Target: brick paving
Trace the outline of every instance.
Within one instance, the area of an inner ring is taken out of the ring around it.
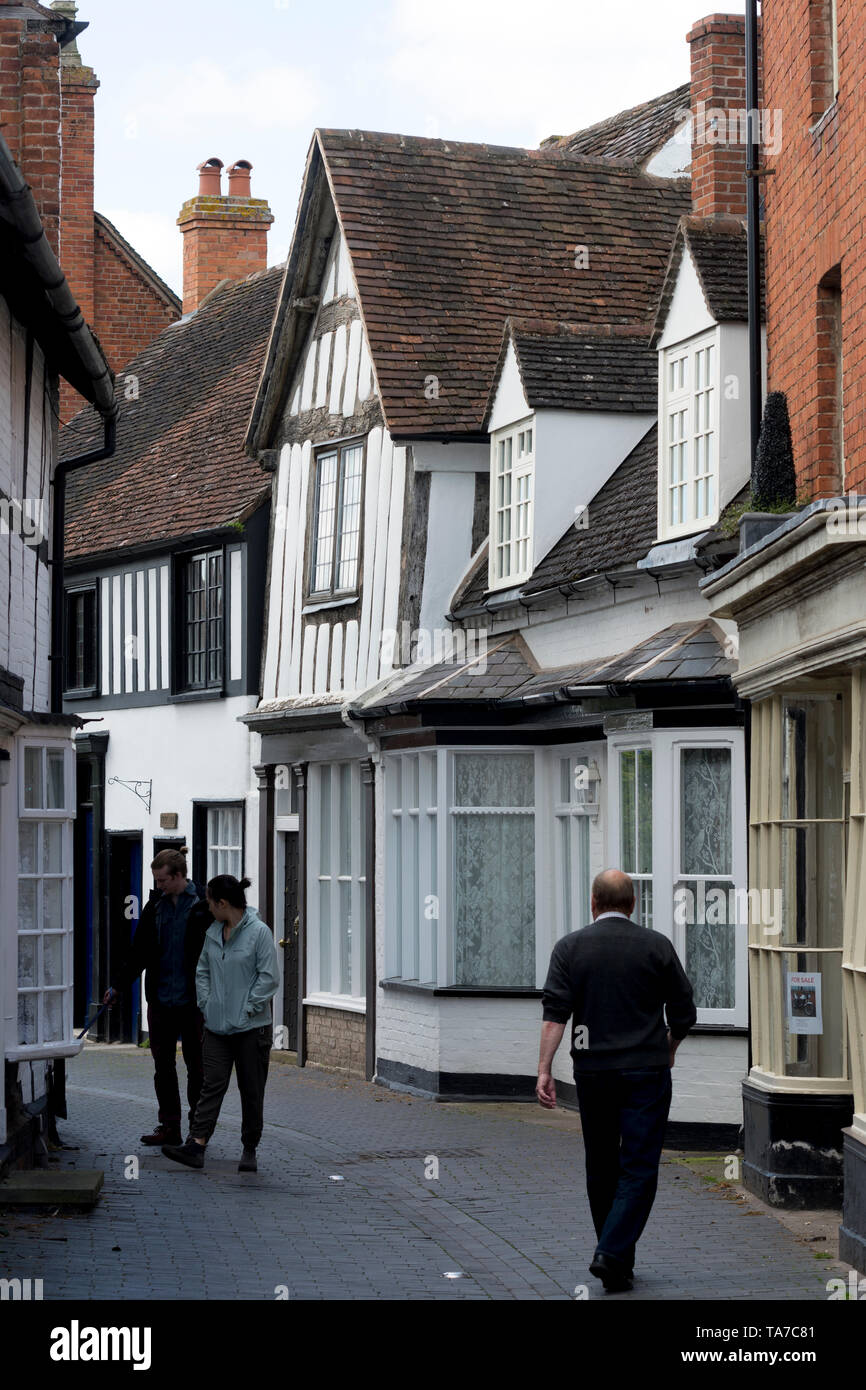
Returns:
[[[582,1146],[575,1114],[520,1105],[482,1106],[439,1104],[336,1075],[274,1061],[269,1075],[258,1174],[237,1174],[241,1103],[233,1080],[202,1172],[180,1168],[138,1141],[156,1122],[150,1054],[143,1050],[90,1045],[68,1068],[68,1120],[59,1125],[66,1150],[55,1165],[105,1169],[103,1196],[89,1215],[1,1214],[5,1273],[44,1280],[44,1299],[226,1299],[567,1300],[584,1284],[590,1300],[826,1300],[825,1280],[841,1268],[819,1260],[776,1220],[726,1192],[710,1191],[705,1180],[665,1154],[658,1196],[639,1249],[634,1292],[607,1296],[587,1269],[595,1243],[585,1195]],[[439,1179],[426,1178],[430,1157],[439,1159]],[[127,1177],[130,1156],[138,1159],[138,1177]]]

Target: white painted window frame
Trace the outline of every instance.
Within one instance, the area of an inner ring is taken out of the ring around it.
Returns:
[[[615,866],[622,858],[620,818],[620,753],[641,747],[653,751],[652,799],[653,803],[653,928],[671,939],[685,968],[686,964],[686,926],[674,921],[673,890],[679,881],[680,845],[680,752],[687,748],[727,748],[731,749],[732,787],[732,881],[735,889],[743,892],[747,889],[745,752],[743,730],[660,730],[638,735],[625,733],[609,736],[608,789],[608,860]],[[740,1028],[748,1025],[748,927],[744,924],[736,925],[735,1004],[732,1009],[698,1009],[698,1024],[723,1024]]]
[[[62,939],[62,985],[46,986],[41,980],[41,966],[38,984],[26,992],[36,994],[39,1000],[38,1021],[39,1037],[35,1043],[19,1044],[17,1015],[18,987],[18,929],[13,933],[14,955],[10,962],[11,990],[14,1009],[10,1034],[16,1041],[12,1044],[7,1040],[6,1055],[12,1062],[76,1055],[84,1044],[75,1040],[73,1026],[73,828],[76,800],[76,770],[74,750],[68,740],[32,735],[17,739],[18,783],[18,823],[61,825],[62,829],[62,873],[49,876],[62,882],[62,930],[54,934]],[[42,750],[44,790],[46,786],[47,751],[58,751],[63,754],[64,804],[61,808],[25,807],[25,751],[28,747]],[[48,993],[62,994],[61,1011],[62,1019],[61,1038],[45,1041],[42,1037],[43,998]],[[35,875],[20,875],[17,826],[13,862],[15,868],[17,905],[20,878],[33,878],[40,884],[47,877],[39,864]],[[41,962],[41,943],[44,933],[41,929],[32,936],[37,939],[37,958]]]
[[[594,815],[581,809],[579,801],[562,802],[560,763],[567,759],[570,766],[570,780],[573,784],[577,768],[598,761],[598,751],[582,745],[556,745],[549,750],[551,789],[550,809],[551,821],[551,836],[540,836],[552,840],[552,906],[555,925],[554,941],[588,924],[591,919],[590,906],[592,878],[592,826],[601,814],[599,806]],[[570,868],[568,898],[566,902],[564,849],[561,832],[562,823],[568,823],[570,851]],[[586,883],[581,883],[579,858],[584,852],[580,841],[585,838]],[[594,784],[594,791],[598,796],[600,784]]]
[[[719,463],[720,389],[720,330],[716,327],[665,349],[659,355],[659,415],[658,532],[659,540],[669,540],[709,529],[719,519],[720,473]],[[712,380],[709,387],[713,391],[709,429],[698,429],[695,386],[697,356],[708,348],[714,348]],[[705,515],[696,516],[694,493],[698,477],[709,480],[713,493],[713,505]],[[685,486],[685,507],[683,519],[675,524],[669,520],[671,493],[674,486]],[[700,438],[710,438],[711,466],[699,475],[695,475],[696,441]],[[672,479],[670,449],[675,444],[685,444],[684,477],[682,481]],[[672,388],[670,384],[671,367],[681,359],[687,363],[684,386]],[[675,414],[685,416],[685,434],[682,440],[671,438],[670,425]]]
[[[518,422],[496,431],[491,436],[490,477],[490,526],[488,584],[490,590],[508,588],[529,578],[534,567],[535,453],[537,442],[537,417],[533,414]],[[498,496],[499,470],[500,447],[511,442],[510,491],[508,501],[500,507]],[[528,433],[532,433],[532,448],[518,455],[519,440]],[[507,518],[509,536],[502,542],[499,538],[499,518]],[[500,573],[500,553],[505,548],[508,566]],[[523,565],[518,565],[518,552],[522,544],[525,553]],[[522,499],[517,496],[521,485],[529,494]],[[519,534],[518,527],[522,516],[524,524]]]
[[[352,922],[359,923],[362,940],[366,918],[366,865],[362,803],[365,793],[359,760],[342,759],[334,762],[310,763],[308,771],[308,802],[307,807],[308,843],[311,847],[307,865],[307,977],[305,1002],[316,1003],[361,1010],[365,1007],[366,979],[357,945],[351,952],[351,993],[341,990],[340,965],[340,927],[339,912],[334,910],[337,894],[331,894],[330,923],[322,924],[320,884],[326,881],[336,888],[341,882],[349,882]],[[339,861],[340,797],[333,795],[334,785],[340,786],[340,767],[350,766],[350,874],[341,874]],[[330,768],[332,794],[330,809],[329,872],[323,872],[320,850],[321,798],[322,769]],[[321,946],[323,929],[329,931],[330,965],[329,978],[323,980],[321,966]]]

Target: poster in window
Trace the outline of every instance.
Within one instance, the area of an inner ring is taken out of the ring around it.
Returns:
[[[787,1007],[788,1031],[792,1034],[819,1034],[823,1033],[821,993],[821,973],[789,972],[787,976]]]

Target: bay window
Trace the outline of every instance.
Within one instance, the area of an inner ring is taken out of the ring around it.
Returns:
[[[365,997],[366,911],[366,803],[359,761],[310,764],[307,814],[311,849],[307,899],[309,1002],[322,1002],[314,996],[338,996],[359,1001]]]
[[[17,874],[18,918],[17,943],[17,1047],[9,1050],[14,1055],[51,1055],[52,1046],[72,1039],[72,824],[75,800],[72,750],[67,744],[22,742],[20,762]]]
[[[738,730],[694,735],[656,730],[641,742],[611,737],[611,778],[610,861],[632,876],[636,891],[634,921],[670,937],[693,985],[699,1023],[745,1025],[747,1021],[746,972],[746,934],[750,911],[755,916],[761,905],[746,895],[745,823],[741,808],[745,803],[744,739]]]

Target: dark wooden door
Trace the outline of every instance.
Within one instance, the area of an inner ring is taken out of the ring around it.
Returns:
[[[285,833],[284,934],[281,943],[284,954],[283,1022],[287,1032],[287,1046],[290,1051],[297,1051],[298,1045],[299,1002],[299,925],[298,918],[299,836],[297,832]]]

